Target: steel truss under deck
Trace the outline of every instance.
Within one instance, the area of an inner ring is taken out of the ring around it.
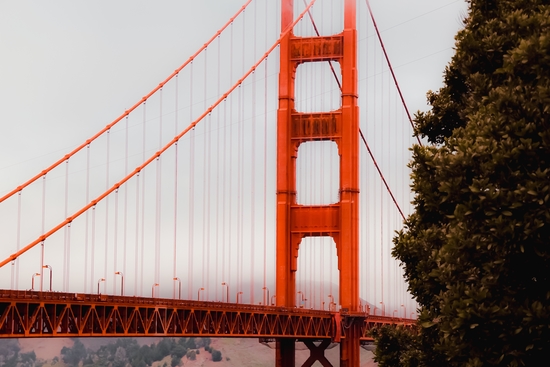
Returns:
[[[307,309],[213,302],[165,299],[159,298],[133,297],[93,294],[0,290],[0,338],[43,337],[116,337],[169,336],[250,337],[267,339],[285,337],[300,339],[318,340],[325,339],[337,342],[346,337],[346,330],[351,322],[361,322],[362,340],[372,340],[368,335],[369,331],[386,324],[401,325],[412,328],[412,320],[406,320],[362,314],[352,314]]]

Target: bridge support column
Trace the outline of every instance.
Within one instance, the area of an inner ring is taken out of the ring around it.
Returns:
[[[360,366],[360,348],[361,326],[358,322],[352,322],[347,329],[344,330],[345,337],[341,339],[340,348],[340,367],[349,367]],[[363,322],[365,320],[359,319]]]
[[[295,339],[281,338],[276,340],[276,367],[295,367]]]

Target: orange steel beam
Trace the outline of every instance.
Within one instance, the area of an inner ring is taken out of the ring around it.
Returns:
[[[361,341],[370,341],[369,331],[384,325],[413,328],[414,320],[367,315],[361,313],[343,314],[325,311],[215,302],[188,301],[153,298],[71,293],[0,290],[0,338],[64,337],[177,336],[241,337],[285,340],[293,342],[297,339],[341,341],[348,337],[347,327],[351,319],[361,320]]]
[[[332,339],[336,329],[334,316],[328,312],[298,309],[213,302],[187,301],[152,298],[46,292],[18,291],[2,290],[0,294],[0,337],[43,337],[168,336],[256,337],[273,338],[281,337],[325,339]]]

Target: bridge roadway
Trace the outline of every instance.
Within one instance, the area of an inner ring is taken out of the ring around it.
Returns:
[[[362,322],[362,341],[367,342],[372,340],[368,334],[370,330],[388,324],[413,328],[414,320],[370,315],[363,313],[334,312],[308,309],[202,301],[176,300],[172,299],[109,295],[53,292],[0,290],[0,338],[65,337],[125,337],[158,336],[187,337],[193,336],[255,338],[269,339],[286,338],[293,338],[301,340],[329,340],[338,343],[345,335],[350,322]]]

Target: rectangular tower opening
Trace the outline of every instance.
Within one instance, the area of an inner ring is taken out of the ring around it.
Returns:
[[[338,148],[336,143],[332,141],[311,141],[300,144],[298,151],[296,166],[296,175],[297,203],[301,205],[324,205],[333,204],[339,202],[340,172],[340,158],[338,154]]]
[[[325,61],[321,62],[310,62],[299,64],[296,72],[295,87],[295,108],[297,112],[309,113],[310,112],[328,112],[338,110],[341,106],[341,91],[339,85],[341,78],[341,72],[340,63],[333,61]]]

